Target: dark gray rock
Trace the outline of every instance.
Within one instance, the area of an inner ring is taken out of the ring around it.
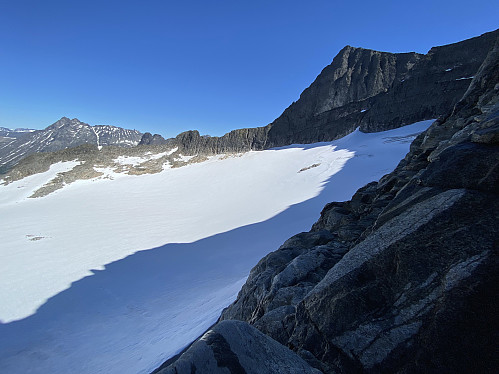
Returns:
[[[496,125],[491,124],[491,126],[483,129],[478,130],[473,132],[471,136],[471,142],[478,143],[495,145],[499,144],[499,124],[494,124]]]
[[[157,134],[152,135],[151,133],[147,132],[143,134],[141,139],[138,145],[163,145],[168,143],[161,135]]]
[[[367,110],[370,106],[369,99],[389,90],[395,81],[401,80],[423,56],[415,53],[394,54],[347,46],[339,52],[330,65],[326,67],[311,85],[300,95],[300,99],[285,110],[283,114],[270,125],[267,146],[279,146],[294,143],[308,143],[316,141],[333,140],[350,132],[357,127],[360,120],[365,114],[361,110]]]
[[[497,260],[493,256],[497,231],[491,228],[497,224],[499,217],[497,213],[498,199],[491,199],[477,193],[464,190],[434,190],[422,201],[405,202],[405,210],[386,222],[363,241],[351,249],[327,274],[297,307],[295,328],[289,342],[293,347],[307,350],[324,363],[326,371],[337,370],[343,371],[352,366],[375,371],[402,371],[413,363],[404,361],[405,356],[431,354],[424,346],[418,346],[416,342],[422,334],[433,328],[435,312],[457,307],[452,302],[466,303],[465,297],[456,301],[451,295],[482,281],[480,266],[488,267]],[[437,357],[449,365],[460,350],[463,355],[466,348],[454,343],[444,356]],[[429,371],[445,370],[445,366],[424,368]],[[447,339],[438,343],[441,352],[448,343]],[[494,299],[483,301],[494,310]],[[490,323],[498,318],[487,313],[486,317]],[[475,319],[467,323],[479,325],[483,322]],[[485,358],[492,353],[488,352],[483,352]],[[467,366],[480,364],[476,362]]]
[[[193,373],[206,374],[216,373],[239,374],[272,374],[276,373],[297,374],[307,373],[320,374],[318,370],[312,368],[302,359],[292,351],[260,332],[255,328],[244,322],[236,321],[225,321],[218,324],[207,332],[173,363],[167,367],[155,373],[160,374],[189,374]]]
[[[351,132],[358,127],[365,132],[381,131],[428,119],[436,118],[447,113],[461,98],[469,86],[472,79],[497,39],[499,32],[495,31],[465,41],[445,46],[432,48],[427,55],[412,53],[394,54],[350,47],[345,47],[334,59],[331,65],[325,68],[310,87],[303,92],[298,101],[285,110],[283,114],[270,125],[266,147],[279,146],[293,143],[307,143],[337,139]]]
[[[197,130],[183,132],[176,136],[175,141],[182,153],[189,154],[209,154],[232,153],[244,152],[252,150],[260,150],[264,149],[268,131],[267,127],[251,128],[234,130],[220,137],[201,136]]]
[[[363,132],[383,131],[419,121],[435,118],[446,114],[462,97],[480,66],[497,39],[499,31],[495,31],[459,43],[433,48],[425,55],[414,53],[388,53],[346,46],[300,96],[299,100],[291,104],[275,121],[264,127],[235,130],[220,137],[201,136],[197,131],[188,131],[178,135],[175,140],[184,154],[212,154],[265,149],[297,143],[310,143],[338,139],[352,132],[359,126]]]
[[[274,293],[277,289],[274,282],[281,283],[283,282],[289,285],[293,285],[285,275],[279,277],[280,274],[286,270],[288,266],[293,267],[292,261],[296,259],[301,255],[305,254],[314,248],[326,244],[332,240],[334,236],[326,230],[315,232],[298,234],[288,240],[276,251],[271,253],[263,258],[251,271],[247,281],[240,292],[234,305],[222,314],[222,319],[236,319],[254,322],[267,312],[273,301]],[[305,276],[311,271],[308,269],[300,276],[296,276],[295,279]],[[288,304],[282,302],[277,305],[279,306]]]
[[[260,261],[252,271],[235,302],[223,312],[221,320],[236,319],[246,321],[293,350],[312,366],[325,372],[338,373],[467,373],[472,372],[495,373],[499,365],[496,348],[499,337],[499,305],[497,298],[499,287],[499,145],[497,141],[499,122],[499,42],[490,51],[460,101],[411,144],[411,150],[392,173],[358,191],[350,201],[328,203],[310,232],[297,235]],[[451,59],[436,50],[432,54],[438,63],[447,64]]]
[[[8,143],[26,134],[27,133],[37,131],[33,129],[23,128],[10,129],[4,127],[0,127],[0,144],[4,143]]]
[[[426,170],[421,174],[420,179],[423,185],[436,186],[444,188],[463,187],[469,189],[487,191],[493,193],[499,191],[499,147],[496,145],[488,145],[467,142],[455,145],[446,149],[439,154],[439,162],[430,164]],[[496,132],[489,134],[499,134]]]
[[[493,47],[499,34],[498,30],[454,44],[432,48],[425,57],[421,58],[401,81],[396,81],[391,89],[374,100],[370,109],[362,119],[360,129],[365,132],[370,132],[384,130],[401,126],[401,124],[409,124],[424,119],[436,118],[447,113],[462,97],[489,52]]]

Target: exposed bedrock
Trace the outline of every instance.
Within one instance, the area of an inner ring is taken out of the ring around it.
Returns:
[[[497,296],[499,292],[499,101],[499,47],[497,42],[476,72],[460,101],[411,144],[411,150],[392,173],[362,188],[348,202],[333,202],[325,206],[312,230],[292,237],[277,250],[264,257],[252,270],[236,301],[222,313],[220,324],[225,326],[238,320],[253,326],[266,335],[251,343],[266,346],[269,338],[293,351],[312,367],[327,373],[471,373],[494,373],[498,368],[499,312]],[[198,359],[191,347],[180,359],[183,363]],[[272,357],[262,353],[260,363]],[[228,342],[231,351],[237,344]],[[438,61],[446,61],[443,55]]]
[[[262,333],[255,328],[246,323],[238,321],[225,321],[218,324],[208,331],[197,341],[173,364],[156,372],[158,374],[180,374],[203,373],[224,374],[228,373],[237,374],[255,373],[266,374],[280,373],[295,374],[316,374],[321,373],[309,365],[292,351]]]
[[[303,91],[298,100],[290,105],[275,121],[263,127],[233,130],[221,137],[202,136],[195,130],[185,132],[172,139],[185,154],[210,154],[265,149],[297,143],[311,143],[338,139],[352,132],[359,126],[363,132],[383,131],[419,121],[436,118],[447,113],[462,97],[478,69],[494,44],[499,32],[495,31],[477,37],[449,45],[432,48],[426,55],[414,53],[391,53],[347,46],[340,51],[331,64],[326,67],[309,87]],[[144,134],[143,144],[148,143],[150,135]]]

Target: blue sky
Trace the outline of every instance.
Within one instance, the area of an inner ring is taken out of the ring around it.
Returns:
[[[237,1],[104,1],[0,0],[0,126],[43,128],[65,115],[92,124],[109,124],[172,136],[189,129],[198,129],[202,134],[220,135],[232,129],[266,125],[282,113],[345,45],[395,52],[413,51],[426,53],[430,47],[459,41],[499,28],[499,1],[424,1],[411,2],[391,1]]]

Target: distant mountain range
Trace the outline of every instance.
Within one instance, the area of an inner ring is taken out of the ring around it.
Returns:
[[[36,131],[35,129],[21,128],[11,129],[3,127],[0,127],[0,136],[3,137],[8,137],[10,136],[15,137],[27,132],[31,132]]]
[[[0,173],[6,171],[13,166],[20,160],[28,155],[40,152],[48,152],[55,151],[84,144],[93,144],[99,147],[112,145],[123,147],[132,147],[137,145],[143,134],[135,130],[129,130],[118,127],[106,125],[102,125],[92,126],[77,119],[71,119],[64,117],[43,130],[21,129],[12,130],[5,128],[0,128]]]

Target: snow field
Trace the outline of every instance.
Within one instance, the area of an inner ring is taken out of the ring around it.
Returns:
[[[409,141],[430,125],[432,120],[381,133],[365,134],[357,131],[338,141],[302,146],[292,146],[258,152],[249,152],[237,157],[215,156],[204,162],[149,175],[133,176],[108,172],[113,178],[78,181],[42,198],[27,199],[30,194],[61,171],[69,169],[78,163],[55,164],[49,171],[0,187],[0,301],[0,372],[17,373],[65,373],[71,371],[82,373],[147,373],[180,350],[216,321],[222,309],[234,299],[250,270],[262,256],[275,249],[290,236],[301,231],[308,231],[326,202],[348,200],[357,189],[391,171],[409,149]]]

